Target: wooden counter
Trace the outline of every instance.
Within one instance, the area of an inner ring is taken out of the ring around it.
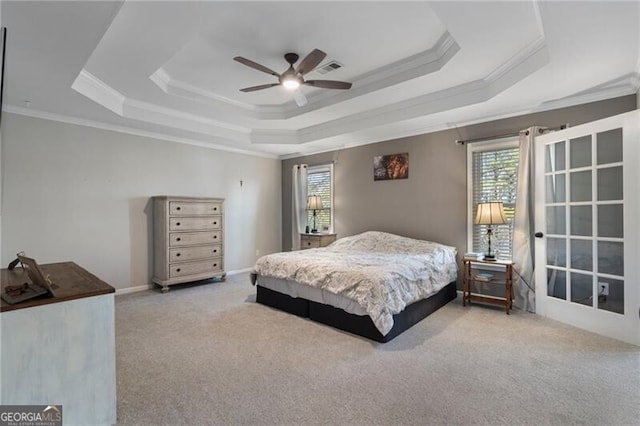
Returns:
[[[55,285],[56,298],[43,296],[11,305],[2,300],[2,311],[0,315],[0,345],[2,349],[0,360],[0,405],[44,405],[54,404],[63,406],[63,425],[114,425],[117,420],[115,352],[115,289],[73,262],[40,265],[43,274],[48,275]],[[22,284],[29,281],[22,268],[18,267],[11,271],[4,269],[0,271],[1,287]]]
[[[42,265],[38,265],[45,276],[49,275],[53,283],[53,287],[56,297],[42,296],[16,304],[9,304],[2,299],[0,312],[8,311],[49,304],[116,292],[114,288],[79,266],[73,262],[63,262]],[[12,270],[2,269],[0,273],[0,283],[2,293],[6,286],[19,285],[30,281],[22,267],[17,267]]]

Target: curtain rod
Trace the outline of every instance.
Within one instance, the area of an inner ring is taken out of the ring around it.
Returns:
[[[503,138],[519,136],[520,132],[515,132],[513,133],[483,137],[464,140],[457,140],[454,142],[458,145],[464,145],[469,143],[473,143]],[[564,124],[560,126],[555,128],[548,128],[540,127],[540,133],[544,130],[548,130],[553,131],[566,129],[570,125]]]

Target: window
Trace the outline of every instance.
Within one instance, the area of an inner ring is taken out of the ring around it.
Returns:
[[[475,218],[477,204],[482,202],[497,201],[503,201],[507,224],[493,226],[492,249],[498,259],[511,259],[513,244],[513,224],[515,216],[515,209],[519,153],[517,137],[498,141],[468,145],[467,159],[468,193],[468,225],[468,246],[472,252],[487,252],[487,225],[477,225],[473,223]]]
[[[317,212],[316,220],[317,228],[320,232],[333,232],[333,164],[326,164],[328,165],[312,166],[308,167],[307,186],[307,192],[308,196],[315,195],[321,196],[323,209]],[[307,222],[311,226],[313,223],[313,211],[308,211]]]

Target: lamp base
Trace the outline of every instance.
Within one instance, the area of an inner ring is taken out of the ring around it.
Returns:
[[[497,260],[495,256],[496,255],[490,254],[485,254],[484,259],[482,260],[487,261],[495,261]]]
[[[314,233],[318,233],[320,232],[316,229],[313,229],[309,232]]]

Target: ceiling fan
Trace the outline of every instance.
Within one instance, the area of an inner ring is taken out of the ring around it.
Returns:
[[[326,57],[326,53],[318,49],[315,49],[305,57],[295,69],[293,65],[298,61],[299,57],[297,53],[286,53],[284,57],[290,67],[280,75],[269,68],[248,59],[239,56],[234,58],[234,60],[247,66],[274,76],[278,78],[278,82],[249,87],[239,90],[243,92],[251,92],[265,89],[276,86],[281,85],[287,89],[293,91],[296,102],[299,106],[305,105],[307,101],[305,96],[299,89],[301,85],[306,85],[320,88],[335,89],[350,89],[353,84],[348,82],[329,80],[305,80],[303,76],[311,71]]]

